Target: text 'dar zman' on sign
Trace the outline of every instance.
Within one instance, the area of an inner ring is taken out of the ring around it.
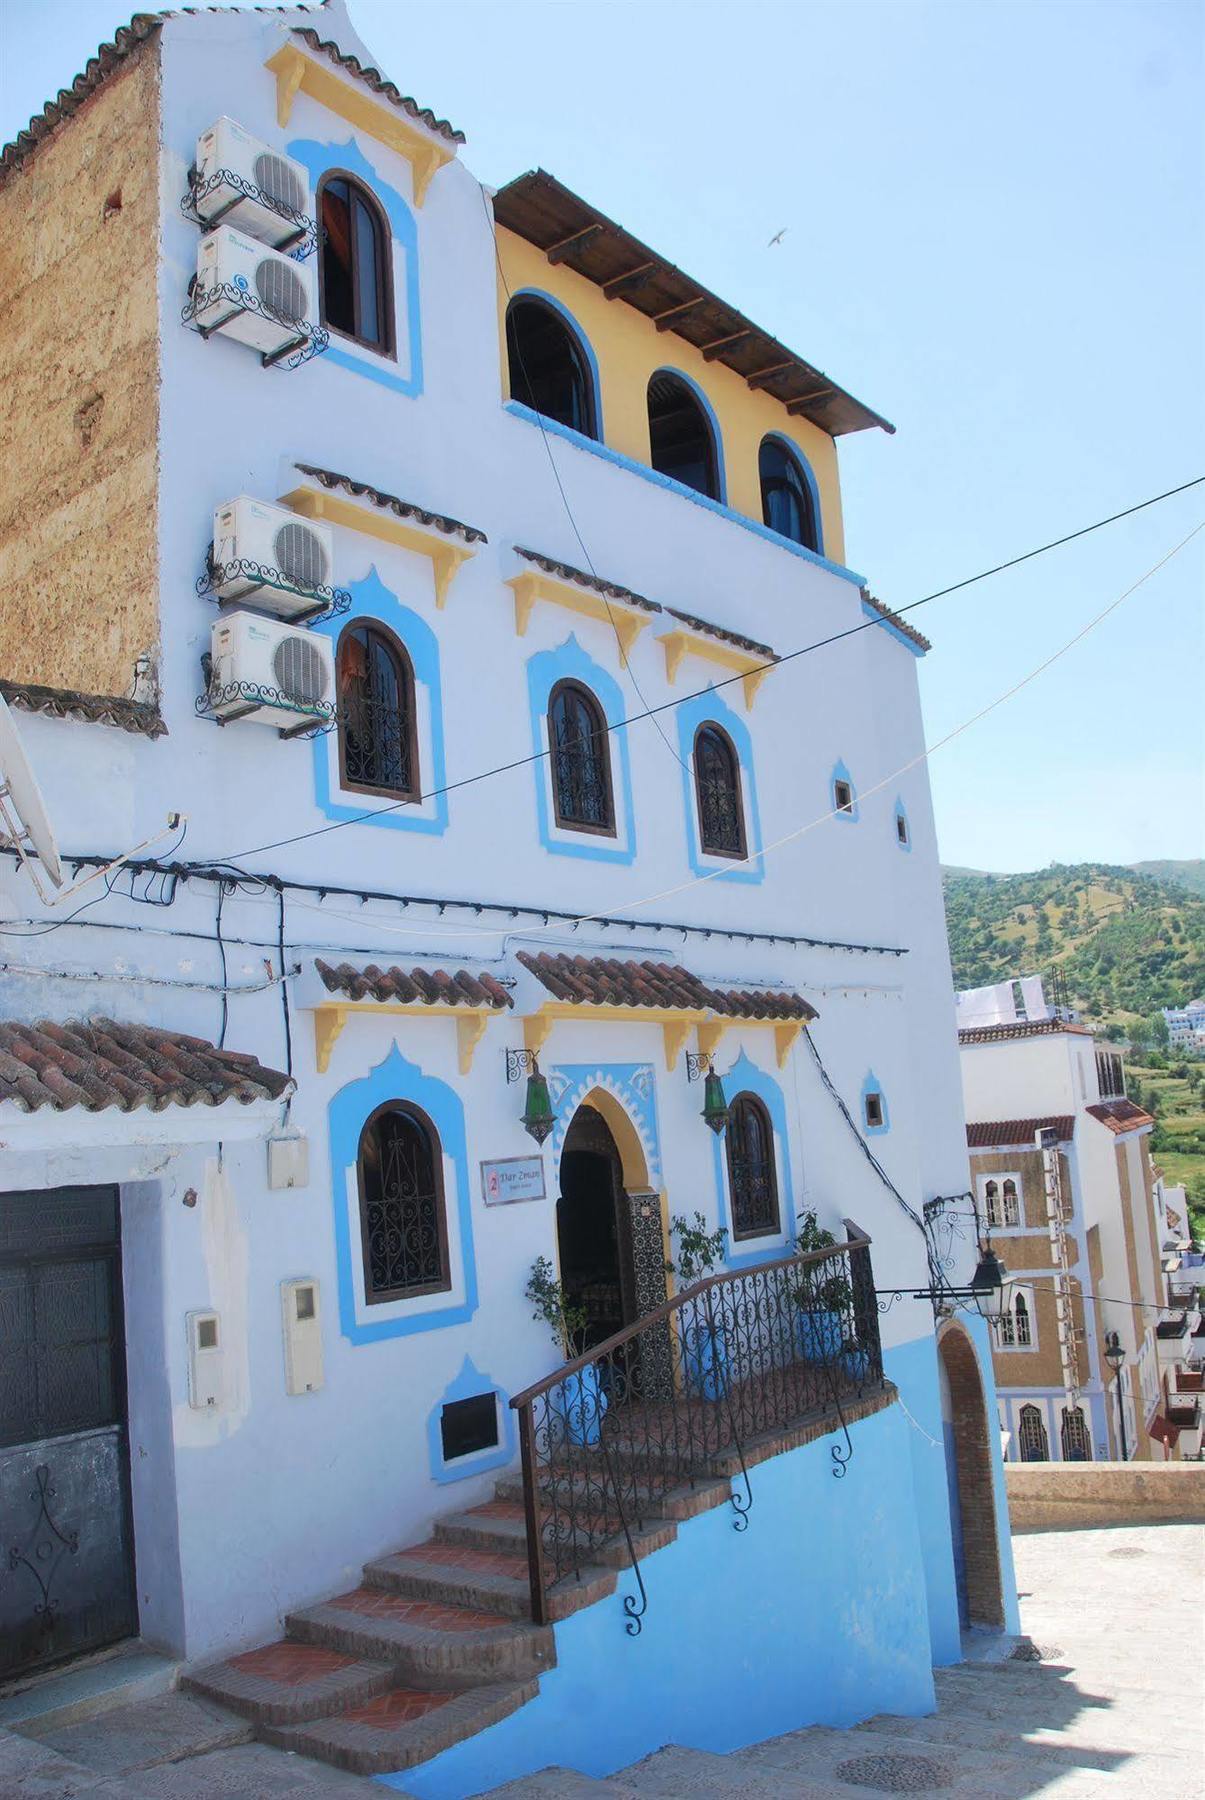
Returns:
[[[544,1198],[546,1193],[542,1158],[538,1156],[510,1158],[481,1162],[483,1198],[487,1206],[507,1204]]]

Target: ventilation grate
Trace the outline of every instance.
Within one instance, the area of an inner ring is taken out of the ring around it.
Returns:
[[[279,529],[274,540],[274,551],[276,566],[289,582],[304,591],[315,591],[325,584],[328,572],[326,551],[319,536],[305,525],[289,521]]]
[[[278,688],[285,699],[301,707],[312,708],[325,699],[328,685],[327,665],[314,641],[297,632],[281,639],[273,655],[273,669]]]
[[[275,154],[264,152],[256,156],[254,167],[255,183],[264,195],[296,213],[303,212],[306,195],[303,186],[296,173],[286,161]]]
[[[283,259],[265,258],[256,268],[255,280],[257,293],[266,310],[284,324],[297,325],[305,320],[307,292],[304,282],[290,263]]]

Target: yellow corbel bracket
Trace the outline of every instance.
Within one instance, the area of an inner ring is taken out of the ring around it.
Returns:
[[[456,1024],[459,1073],[466,1077],[471,1071],[475,1050],[486,1030],[487,1016],[483,1011],[457,1015]]]
[[[612,628],[618,642],[621,665],[627,667],[634,644],[649,622],[649,616],[614,600],[609,601],[602,595],[533,571],[527,571],[506,582],[514,591],[516,636],[525,637],[533,608],[540,600],[605,624]]]
[[[771,671],[773,664],[764,664],[744,674],[742,688],[745,700],[746,710],[751,710],[757,693],[762,683]]]
[[[691,1020],[681,1019],[663,1023],[663,1036],[666,1068],[668,1072],[673,1072],[685,1048],[691,1029]]]
[[[551,1016],[542,1011],[528,1016],[523,1020],[524,1032],[524,1047],[534,1055],[538,1056],[542,1051],[550,1033],[552,1022]]]
[[[659,637],[664,650],[667,681],[673,685],[683,659],[688,653],[740,677],[746,710],[750,709],[761,685],[774,664],[760,660],[749,652],[702,634],[678,629]]]
[[[449,541],[397,517],[395,513],[371,507],[329,491],[300,486],[281,496],[281,503],[304,516],[347,528],[426,557],[432,563],[435,606],[441,610],[445,607],[451,582],[461,566],[476,553],[470,546]]]
[[[714,1020],[698,1024],[697,1041],[699,1054],[709,1057],[714,1057],[727,1026],[727,1022],[722,1020]]]
[[[271,58],[266,66],[275,72],[277,85],[277,122],[282,129],[288,126],[294,101],[304,78],[306,59],[295,46],[285,45]]]
[[[314,1014],[316,1066],[319,1073],[325,1073],[328,1068],[332,1050],[346,1023],[348,1008],[336,1005],[318,1007]]]
[[[774,1038],[777,1063],[780,1068],[785,1067],[790,1051],[802,1033],[804,1026],[804,1020],[788,1020],[774,1023]]]

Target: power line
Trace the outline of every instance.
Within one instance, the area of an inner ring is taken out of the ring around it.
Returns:
[[[550,756],[551,748],[545,748],[422,793],[416,800],[397,801],[290,836],[233,853],[237,861],[325,835],[350,825],[369,822],[406,807],[418,805],[501,774],[541,762]],[[896,618],[975,584],[1132,515],[1205,482],[1204,475],[1187,482],[939,590],[894,611]],[[771,660],[654,706],[619,721],[603,721],[608,734],[688,703],[761,672],[765,672],[869,630],[883,628],[888,622],[877,616]]]

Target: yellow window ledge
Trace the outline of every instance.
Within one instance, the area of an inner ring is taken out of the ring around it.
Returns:
[[[438,170],[455,158],[456,149],[435,139],[388,104],[374,99],[367,90],[358,91],[333,68],[316,62],[294,44],[285,44],[266,62],[266,68],[275,74],[277,83],[277,118],[281,129],[288,126],[297,92],[303,92],[348,122],[370,134],[409,161],[413,171],[413,194],[416,207],[422,206],[429,183]]]
[[[439,533],[405,521],[389,513],[358,504],[355,500],[324,491],[302,486],[281,497],[281,503],[304,516],[349,528],[427,557],[433,564],[435,606],[441,610],[445,607],[451,582],[461,565],[476,553],[471,547],[450,541]]]
[[[672,1074],[685,1050],[692,1030],[697,1032],[698,1050],[705,1055],[714,1055],[726,1030],[773,1027],[777,1066],[784,1068],[791,1050],[802,1033],[806,1020],[758,1019],[743,1017],[721,1017],[695,1010],[550,1001],[523,1019],[524,1047],[537,1056],[544,1050],[554,1023],[560,1020],[658,1024],[662,1026],[665,1067]]]
[[[649,615],[618,600],[538,572],[530,571],[508,579],[507,584],[514,592],[516,635],[525,637],[532,610],[539,600],[580,615],[598,620],[612,627],[618,641],[621,664],[626,668],[634,642],[650,622]]]
[[[742,685],[746,710],[751,709],[758,690],[773,666],[765,659],[738,647],[689,630],[674,630],[658,639],[664,648],[667,679],[673,685],[684,656],[690,655],[717,665],[726,670],[743,676]]]
[[[411,1004],[370,1001],[320,1005],[314,1012],[316,1066],[319,1074],[327,1071],[333,1049],[351,1013],[403,1015],[416,1017],[454,1019],[456,1027],[459,1072],[463,1076],[470,1074],[476,1049],[491,1017],[503,1016],[498,1009],[419,1003]]]

